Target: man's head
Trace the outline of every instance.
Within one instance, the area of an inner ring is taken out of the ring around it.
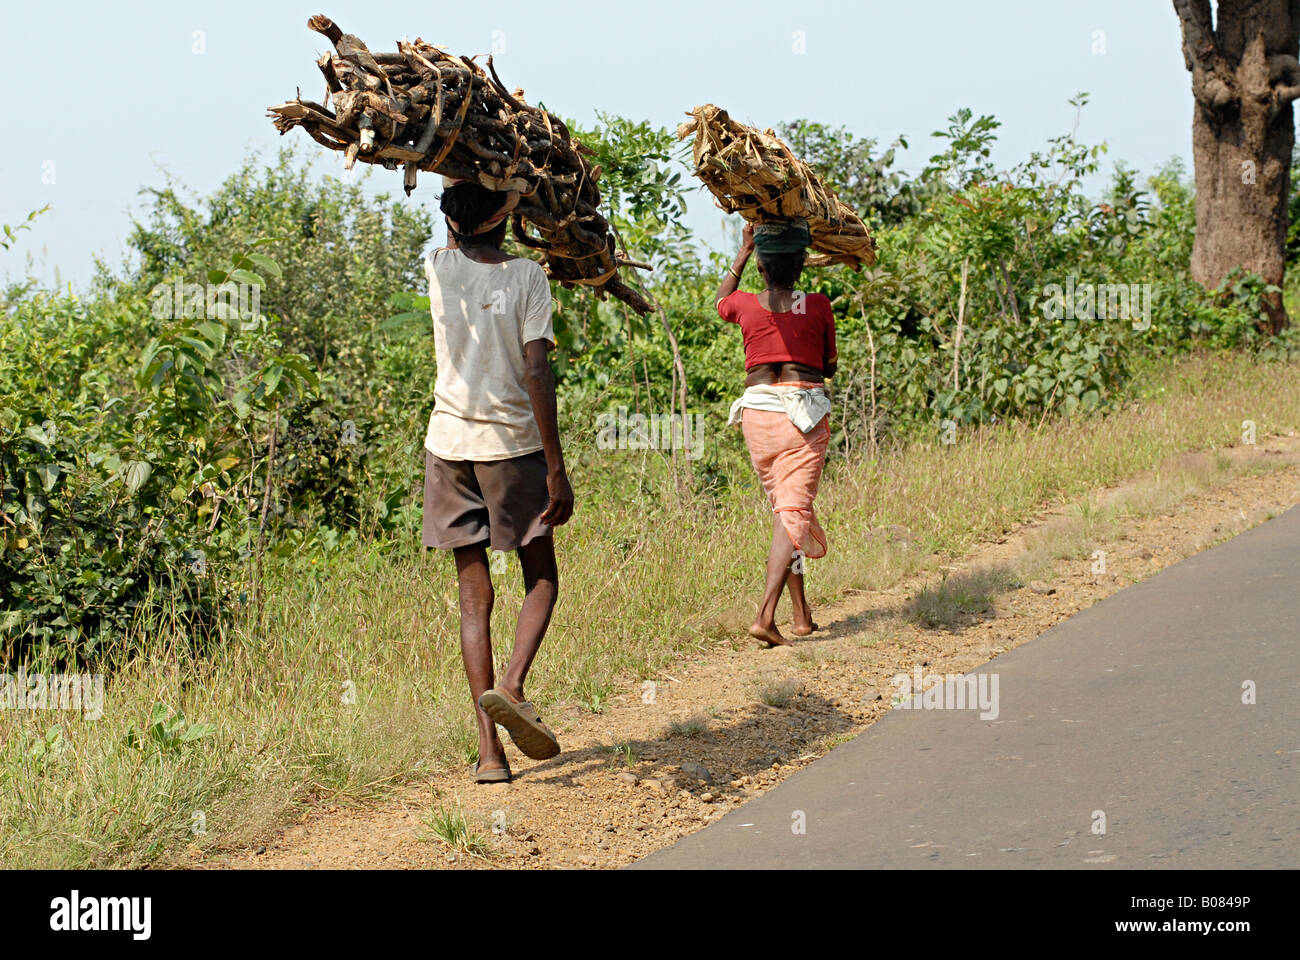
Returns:
[[[520,199],[516,193],[491,191],[474,182],[461,182],[445,188],[440,200],[440,208],[446,217],[449,233],[461,247],[500,247],[504,240],[508,215]]]
[[[806,221],[796,220],[785,222],[756,224],[754,228],[754,243],[760,272],[768,288],[792,289],[799,280],[805,263],[806,249],[810,241],[810,233]]]

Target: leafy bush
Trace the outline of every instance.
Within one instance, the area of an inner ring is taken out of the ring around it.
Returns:
[[[412,545],[419,525],[422,440],[436,374],[421,261],[434,218],[414,202],[367,197],[360,184],[316,175],[290,150],[265,163],[253,156],[207,199],[189,200],[175,183],[149,192],[150,206],[131,234],[132,262],[117,270],[103,263],[84,297],[10,284],[0,310],[0,660],[77,661],[129,654],[169,623],[202,644],[218,635],[224,616],[260,616],[264,557],[321,557],[365,542]],[[1084,192],[1106,150],[1064,133],[1008,171],[991,163],[998,121],[961,109],[935,135],[937,151],[915,176],[896,168],[897,150],[806,120],[782,128],[797,150],[873,224],[881,259],[872,269],[809,271],[802,284],[831,298],[837,316],[841,361],[834,383],[833,455],[858,458],[903,434],[935,435],[997,420],[1088,414],[1123,402],[1133,369],[1148,357],[1206,347],[1283,354],[1295,348],[1292,333],[1266,342],[1258,331],[1260,278],[1234,275],[1218,291],[1204,291],[1188,274],[1195,223],[1192,183],[1175,161],[1142,182],[1121,164],[1100,200]],[[561,423],[572,473],[586,503],[627,506],[665,496],[694,496],[702,507],[753,480],[739,432],[724,428],[726,408],[744,382],[739,332],[716,317],[712,297],[732,251],[701,255],[681,218],[693,185],[683,165],[689,148],[647,123],[603,116],[594,130],[570,124],[602,172],[602,194],[622,252],[654,272],[630,272],[662,308],[645,318],[581,289],[554,288]],[[679,411],[684,391],[688,410],[706,417],[703,457],[687,461],[663,452],[610,457],[596,447],[597,418],[622,406],[643,414]],[[1087,286],[1138,293],[1139,317],[1087,309],[1067,312],[1065,292]],[[189,297],[194,285],[257,291],[257,304]],[[7,250],[25,225],[2,232]]]
[[[107,654],[131,636],[143,636],[164,617],[201,638],[209,633],[221,603],[236,592],[228,571],[237,554],[259,548],[255,495],[265,487],[266,459],[261,457],[259,430],[277,429],[279,403],[306,395],[316,383],[304,356],[285,352],[275,332],[276,320],[260,314],[242,318],[228,311],[170,320],[141,300],[89,305],[73,296],[40,295],[21,301],[0,326],[0,398],[0,501],[5,523],[5,550],[0,556],[0,627],[5,661],[34,655],[46,661],[74,662]],[[267,282],[251,266],[277,276],[279,268],[269,256],[251,250],[237,255],[231,268],[209,272],[208,282],[216,286],[235,280],[261,289]]]

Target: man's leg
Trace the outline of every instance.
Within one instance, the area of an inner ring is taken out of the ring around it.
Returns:
[[[460,628],[462,658],[475,707],[479,737],[479,763],[482,770],[504,767],[506,762],[503,747],[496,733],[495,724],[478,705],[479,696],[494,686],[494,676],[490,632],[490,625],[494,594],[485,547],[481,544],[454,548],[459,590]]]
[[[548,535],[536,537],[518,551],[526,591],[520,612],[511,659],[499,688],[520,703],[527,699],[524,693],[524,682],[548,627],[558,594],[558,575],[553,538]]]

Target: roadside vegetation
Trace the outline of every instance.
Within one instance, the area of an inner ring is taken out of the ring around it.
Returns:
[[[251,159],[211,196],[191,199],[178,183],[151,192],[125,264],[100,264],[96,281],[78,293],[11,281],[0,300],[0,671],[104,673],[104,716],[93,720],[66,711],[0,710],[0,862],[7,866],[131,866],[184,861],[187,851],[240,842],[312,801],[365,798],[474,759],[474,737],[459,657],[451,560],[419,549],[421,448],[435,371],[419,262],[433,235],[432,204],[374,198],[291,154]],[[832,552],[809,567],[813,603],[934,570],[1048,505],[1078,502],[1076,523],[1041,545],[1040,560],[1083,551],[1119,508],[1090,505],[1090,492],[1191,451],[1209,451],[1300,427],[1300,374],[1293,333],[1263,334],[1262,283],[1248,276],[1207,292],[1188,275],[1195,206],[1186,174],[1174,163],[1146,178],[1119,166],[1102,198],[1084,194],[1105,153],[1066,134],[1009,171],[988,164],[997,121],[961,111],[938,136],[931,162],[909,177],[875,144],[814,123],[788,124],[783,133],[870,222],[882,255],[873,271],[809,273],[805,285],[833,298],[840,332],[833,449],[818,506]],[[596,152],[611,217],[632,257],[656,265],[644,282],[663,312],[644,319],[578,291],[555,289],[562,427],[579,509],[560,537],[564,590],[529,692],[536,701],[595,711],[679,656],[737,636],[764,562],[766,510],[738,433],[724,426],[744,363],[738,335],[716,318],[710,300],[728,254],[702,255],[678,218],[693,194],[669,132],[610,116],[583,138]],[[681,412],[682,398],[704,433],[691,451],[603,443],[598,417]],[[1030,568],[944,582],[914,601],[916,618],[941,625],[978,607]],[[496,636],[508,636],[523,588],[514,557],[497,558]],[[445,844],[475,853],[478,836],[448,807],[429,823]],[[1128,290],[1129,316],[1097,315],[1095,290]],[[258,294],[209,304],[207,291],[225,286]],[[1093,315],[1063,292],[1094,286]],[[5,249],[24,240],[19,226],[4,231]]]

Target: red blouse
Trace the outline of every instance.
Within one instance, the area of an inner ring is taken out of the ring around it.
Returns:
[[[797,300],[792,311],[774,313],[760,306],[756,293],[736,291],[718,302],[717,309],[720,317],[725,321],[738,324],[742,330],[747,370],[764,363],[795,362],[820,370],[837,359],[834,318],[829,298],[822,294],[806,294],[801,305]]]

